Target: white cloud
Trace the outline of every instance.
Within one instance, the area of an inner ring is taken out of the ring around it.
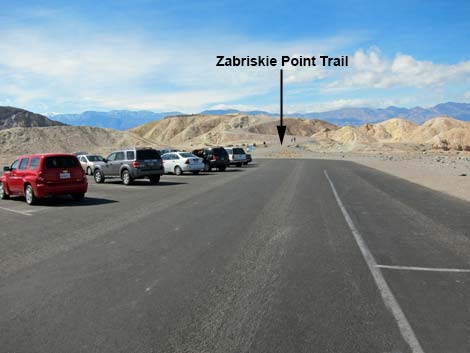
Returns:
[[[46,105],[46,110],[57,111],[66,103],[68,107],[86,107],[116,109],[123,108],[163,110],[171,107],[188,111],[207,107],[212,104],[226,103],[234,100],[266,93],[279,86],[279,68],[221,68],[215,66],[217,55],[265,55],[278,57],[298,53],[305,55],[316,55],[338,50],[351,38],[337,37],[308,41],[264,42],[253,42],[243,38],[224,38],[220,36],[212,40],[182,42],[173,38],[165,38],[161,35],[150,37],[141,33],[97,33],[92,29],[74,23],[70,28],[65,24],[62,32],[55,28],[18,28],[0,29],[0,72],[1,78],[0,91],[16,104],[26,107],[33,105]],[[324,70],[287,68],[285,78],[288,83],[310,82],[325,77]]]
[[[389,59],[382,55],[378,48],[372,48],[367,52],[358,49],[352,58],[352,68],[339,79],[327,85],[327,88],[334,89],[357,88],[380,88],[403,87],[416,87],[420,88],[432,86],[437,86],[456,81],[460,81],[466,79],[470,79],[470,61],[463,61],[453,65],[436,64],[430,61],[419,61],[409,55],[401,54],[397,54],[393,59]]]

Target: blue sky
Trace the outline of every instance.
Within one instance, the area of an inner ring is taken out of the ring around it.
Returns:
[[[213,108],[262,109],[278,112],[278,68],[241,68],[235,69],[215,67],[216,55],[266,55],[278,57],[282,55],[350,55],[350,67],[337,69],[309,68],[285,68],[285,107],[288,112],[321,111],[345,107],[428,106],[447,101],[470,102],[470,2],[466,1],[263,1],[79,1],[26,1],[16,2],[0,0],[0,105],[11,105],[43,113],[69,113],[87,110],[142,109],[157,111],[177,110],[190,113]]]

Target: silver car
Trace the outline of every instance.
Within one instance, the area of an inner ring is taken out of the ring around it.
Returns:
[[[99,155],[87,154],[85,155],[78,155],[77,158],[78,158],[83,169],[87,175],[93,175],[94,171],[96,167],[96,163],[104,161],[104,158]]]
[[[202,158],[200,158],[193,154],[188,152],[173,152],[162,155],[163,165],[164,163],[164,169],[166,173],[173,173],[177,175],[181,175],[185,172],[190,172],[194,174],[199,174],[199,172],[204,171],[204,163]]]
[[[242,148],[236,147],[229,147],[231,148],[226,147],[225,149],[227,152],[229,156],[229,165],[235,165],[236,167],[240,167],[244,164],[247,164],[247,158],[246,153]]]

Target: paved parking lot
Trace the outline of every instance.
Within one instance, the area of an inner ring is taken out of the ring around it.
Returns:
[[[67,198],[55,198],[33,208],[21,200],[0,201],[0,346],[4,352],[384,352],[467,353],[470,349],[470,206],[466,203],[368,168],[347,162],[304,160],[262,160],[256,165],[196,176],[164,176],[158,186],[142,181],[127,187],[116,181],[98,185],[91,180],[86,200],[78,203]]]

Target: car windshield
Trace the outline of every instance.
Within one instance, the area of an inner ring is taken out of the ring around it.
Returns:
[[[102,156],[94,155],[90,155],[86,157],[88,158],[88,160],[92,162],[99,161],[103,161],[104,158]]]
[[[76,157],[70,156],[52,156],[50,157],[46,157],[45,164],[46,164],[46,168],[68,168],[77,167],[78,165],[78,161]]]
[[[137,160],[144,160],[155,159],[159,159],[161,158],[159,153],[157,150],[151,149],[147,149],[143,150],[137,150]]]
[[[194,155],[195,154],[189,153],[180,153],[178,154],[182,157],[185,158],[198,157]]]

